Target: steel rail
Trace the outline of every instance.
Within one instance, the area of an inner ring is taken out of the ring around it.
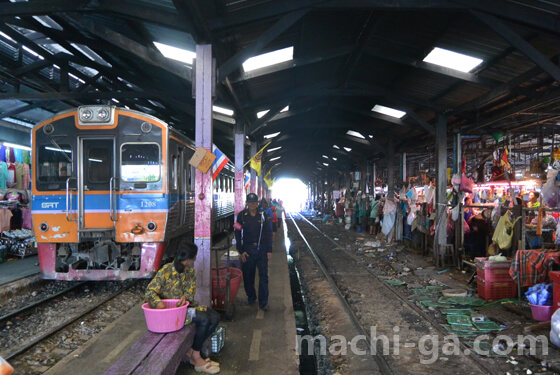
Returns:
[[[436,329],[444,335],[448,335],[450,333],[442,327],[433,319],[414,304],[413,304],[394,288],[381,280],[374,274],[372,270],[362,264],[358,260],[354,255],[349,253],[343,248],[344,251],[349,255],[363,268],[372,275],[374,280],[393,293],[403,302],[427,321]],[[468,350],[468,353],[473,353],[470,355],[465,355],[474,361],[480,369],[493,375],[499,375],[503,373],[489,367],[473,350],[460,341],[458,341],[463,353]],[[302,214],[298,213],[306,222],[338,247],[340,247],[338,243],[330,238],[306,218]],[[326,272],[324,265],[320,262],[319,258],[309,246],[310,250],[323,272]],[[337,294],[341,296],[340,292],[332,280],[329,275],[329,283],[337,289]],[[345,299],[342,298],[343,303],[350,309],[352,309]],[[302,237],[300,229],[296,226]],[[367,336],[369,338],[366,331],[365,333]]]
[[[127,286],[120,289],[96,304],[96,305],[86,310],[80,314],[67,321],[60,325],[54,328],[20,348],[4,357],[6,359],[10,359],[28,350],[40,342],[51,336],[70,325],[81,318],[90,313],[112,299],[138,283],[137,281]]]
[[[355,328],[363,335],[368,338],[367,343],[371,352],[373,350],[372,343],[373,341],[368,332],[364,330],[354,312],[349,305],[340,291],[319,257],[312,248],[296,223],[292,215],[289,214],[292,221],[299,233],[303,241],[305,242],[311,253],[332,289],[335,293],[338,299],[342,304],[343,308],[350,318],[351,321]],[[375,346],[376,353],[373,357],[383,374],[392,375],[394,373],[381,353],[382,349],[383,348]]]
[[[15,316],[33,308],[37,306],[45,303],[58,297],[59,296],[77,288],[78,287],[83,285],[88,282],[81,282],[71,287],[61,291],[53,295],[51,295],[40,300],[25,306],[0,317],[0,326],[2,326],[3,322]]]

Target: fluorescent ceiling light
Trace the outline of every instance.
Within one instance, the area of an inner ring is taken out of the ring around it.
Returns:
[[[257,118],[259,118],[259,119],[265,115],[269,112],[269,110],[265,110],[263,111],[257,112]]]
[[[89,161],[102,163],[104,161],[97,159],[90,159],[92,158],[88,159]]]
[[[191,65],[193,64],[193,61],[196,57],[196,53],[194,52],[179,48],[164,44],[156,42],[154,44],[162,54],[164,56],[171,59],[175,60]]]
[[[405,115],[406,115],[406,112],[402,111],[376,104],[372,109],[371,111],[377,112],[383,114],[400,119],[401,118]]]
[[[352,148],[347,147],[343,147],[345,151],[346,150],[347,152],[351,152]]]
[[[265,115],[270,111],[268,110],[265,110],[257,112],[257,118],[259,118],[259,119]],[[285,112],[289,110],[289,105],[288,105],[279,112]]]
[[[286,61],[293,60],[293,47],[288,47],[283,49],[278,50],[252,57],[245,61],[242,65],[245,72],[246,72],[277,64]]]
[[[322,155],[323,158],[329,159],[329,157],[325,155]]]
[[[338,149],[339,149],[341,148],[336,145],[333,145],[333,148]]]
[[[213,105],[213,111],[229,116],[233,116],[234,112],[233,110],[228,109]]]
[[[321,163],[324,165],[328,167],[330,165],[327,163]]]
[[[347,134],[358,138],[365,139],[365,137],[361,134],[357,132],[352,130],[349,130],[345,133]]]
[[[268,139],[273,138],[279,135],[282,132],[275,132],[277,133],[273,133],[266,135],[264,135],[263,138]]]
[[[72,151],[70,150],[61,149],[50,147],[45,147],[45,149],[53,151],[69,153],[72,153]]]
[[[282,148],[282,146],[280,146],[275,148],[269,149],[268,148],[267,152],[272,152],[274,151]]]
[[[279,157],[272,158],[268,161],[273,161],[281,158],[281,156],[277,156]]]
[[[369,135],[369,138],[373,138],[373,135]]]
[[[332,157],[333,160],[336,161],[337,161],[337,158],[336,157]]]
[[[116,99],[114,98],[110,99],[116,103],[121,103]]]
[[[7,147],[16,148],[24,150],[31,151],[31,148],[26,146],[16,144],[5,142],[3,142],[3,145]]]
[[[465,72],[469,72],[479,65],[484,60],[466,55],[441,48],[435,47],[424,59],[423,61],[460,71]]]

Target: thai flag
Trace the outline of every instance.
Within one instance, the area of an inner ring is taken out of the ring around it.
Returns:
[[[246,191],[249,187],[250,179],[250,175],[246,169],[245,174],[244,184],[244,188]]]
[[[229,160],[214,144],[213,146],[213,153],[216,157],[212,165],[212,180],[214,181],[221,171],[229,161]]]

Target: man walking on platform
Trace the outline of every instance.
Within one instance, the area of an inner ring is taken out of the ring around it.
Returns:
[[[256,194],[252,193],[247,195],[247,209],[240,212],[237,216],[237,220],[234,225],[237,251],[241,254],[244,287],[248,298],[246,305],[251,305],[255,303],[257,299],[255,287],[255,277],[257,267],[259,274],[259,287],[258,296],[259,308],[265,311],[268,311],[268,262],[271,258],[272,246],[272,232],[271,221],[267,219],[266,214],[262,211],[258,211],[258,198]]]

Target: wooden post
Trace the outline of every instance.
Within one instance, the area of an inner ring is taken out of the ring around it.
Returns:
[[[197,169],[195,185],[195,228],[194,233],[195,243],[198,247],[198,255],[195,263],[197,286],[195,300],[210,307],[211,299],[211,214],[213,202],[212,185],[212,172],[204,174]],[[203,147],[212,153],[212,119],[213,91],[215,76],[211,45],[196,45],[196,57],[195,87],[196,91],[195,130],[195,143],[197,147]]]
[[[234,208],[235,216],[234,221],[236,218],[238,213],[244,209],[245,203],[245,197],[246,195],[244,190],[245,178],[243,169],[244,161],[244,139],[245,141],[244,125],[239,118],[234,131],[235,162],[235,186],[234,190],[235,198]]]

